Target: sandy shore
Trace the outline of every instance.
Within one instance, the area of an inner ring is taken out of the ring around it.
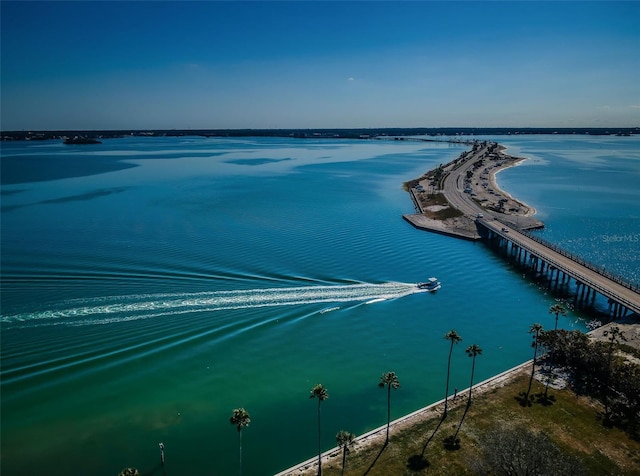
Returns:
[[[535,208],[520,200],[515,198],[507,192],[502,189],[499,185],[497,179],[497,174],[509,168],[519,166],[527,160],[526,158],[515,159],[514,162],[495,169],[490,175],[490,182],[496,191],[508,197],[512,200],[518,203],[523,210],[522,216],[534,216],[537,212]]]
[[[497,180],[497,173],[521,164],[527,159],[510,156],[504,153],[505,147],[496,143],[484,142],[476,142],[470,151],[464,152],[457,158],[445,165],[430,171],[418,179],[411,181],[407,184],[418,213],[411,215],[404,215],[404,218],[418,228],[468,239],[480,239],[475,222],[477,213],[482,212],[499,220],[516,229],[531,229],[544,227],[543,223],[532,217],[536,214],[535,208],[515,198],[500,187]],[[461,216],[453,218],[437,213],[448,207],[460,210]],[[438,203],[434,204],[434,194],[444,194],[449,205],[445,207]]]
[[[485,209],[505,215],[514,215],[526,217],[533,216],[536,212],[535,208],[515,198],[500,187],[497,178],[498,173],[521,164],[528,159],[511,156],[505,153],[506,147],[497,144],[497,150],[491,151],[479,149],[475,154],[471,154],[467,160],[482,161],[484,166],[472,170],[473,175],[467,183],[471,189],[470,193]],[[506,200],[501,205],[499,200]]]

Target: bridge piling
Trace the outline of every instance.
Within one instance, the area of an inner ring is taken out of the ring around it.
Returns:
[[[640,291],[636,285],[624,281],[601,268],[592,265],[553,244],[545,242],[540,238],[523,230],[514,228],[497,218],[476,218],[479,236],[494,250],[548,289],[565,297],[571,297],[575,308],[597,308],[598,296],[609,299],[608,314],[615,319],[631,314],[640,315]]]

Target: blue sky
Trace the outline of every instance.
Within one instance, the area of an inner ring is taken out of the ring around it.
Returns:
[[[431,127],[464,126],[573,127],[640,127],[640,2],[418,1],[175,2],[134,1],[1,2],[1,130],[107,129]]]

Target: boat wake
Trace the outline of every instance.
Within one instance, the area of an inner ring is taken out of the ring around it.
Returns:
[[[326,286],[315,286],[187,293],[163,294],[149,294],[81,299],[63,302],[57,309],[29,313],[6,315],[0,316],[0,322],[11,327],[64,325],[74,326],[106,324],[153,318],[162,316],[279,306],[290,306],[320,303],[340,303],[359,302],[369,304],[402,297],[419,292],[415,284],[393,282],[377,284],[361,284]],[[322,309],[321,313],[337,310],[340,305]]]

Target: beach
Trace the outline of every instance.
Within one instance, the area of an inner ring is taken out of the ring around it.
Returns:
[[[402,217],[417,228],[447,235],[473,240],[480,239],[475,223],[475,217],[487,214],[517,229],[532,229],[541,228],[545,225],[533,217],[536,212],[535,208],[515,198],[500,188],[497,181],[497,173],[520,164],[527,159],[504,154],[505,147],[493,142],[476,142],[470,151],[464,152],[456,159],[425,174],[421,177],[408,183],[408,188],[416,209],[416,213]],[[434,195],[439,193],[445,197],[447,204],[433,204]]]

